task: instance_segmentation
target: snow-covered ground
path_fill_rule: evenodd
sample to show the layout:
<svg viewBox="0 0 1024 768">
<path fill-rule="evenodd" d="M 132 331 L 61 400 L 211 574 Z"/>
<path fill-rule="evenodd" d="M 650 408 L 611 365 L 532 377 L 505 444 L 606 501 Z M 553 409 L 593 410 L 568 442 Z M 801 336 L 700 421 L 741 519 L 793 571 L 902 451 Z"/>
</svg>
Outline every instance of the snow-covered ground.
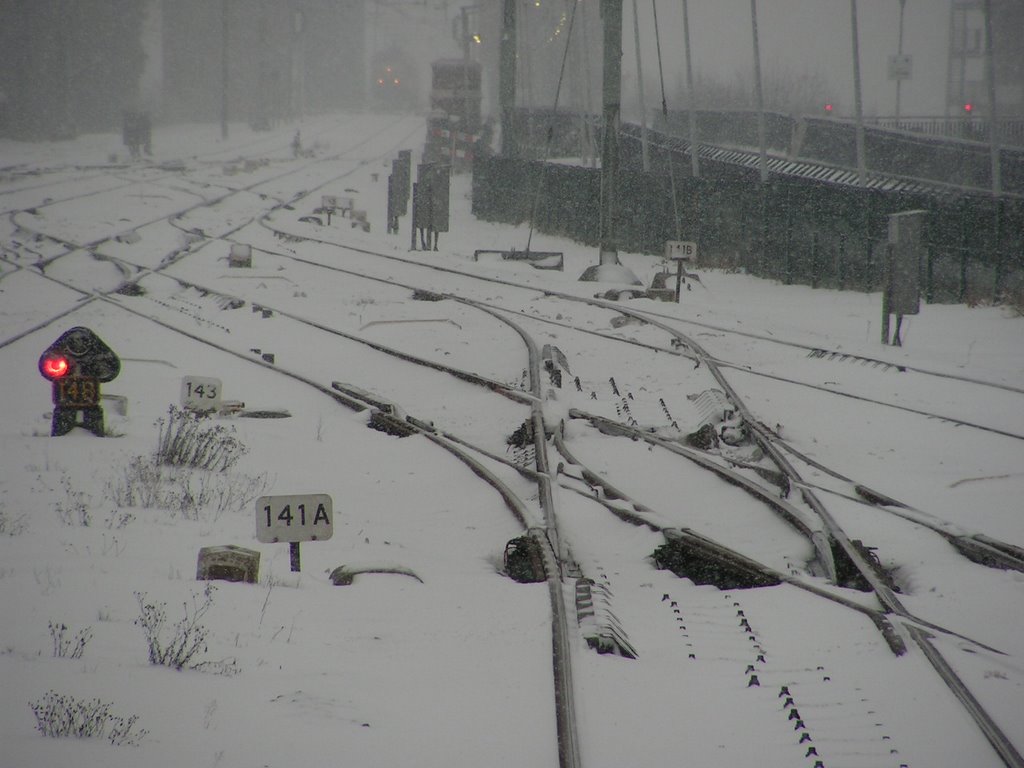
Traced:
<svg viewBox="0 0 1024 768">
<path fill-rule="evenodd" d="M 261 135 L 233 125 L 231 141 L 221 143 L 217 125 L 158 129 L 155 162 L 184 161 L 187 171 L 110 167 L 119 137 L 102 134 L 54 144 L 0 144 L 0 325 L 0 768 L 76 766 L 541 766 L 557 764 L 548 597 L 544 585 L 519 585 L 499 573 L 504 544 L 522 531 L 492 489 L 422 437 L 400 439 L 366 429 L 366 418 L 260 364 L 261 354 L 324 385 L 336 380 L 372 389 L 453 434 L 500 454 L 524 408 L 433 371 L 419 371 L 338 336 L 301 327 L 284 313 L 508 383 L 518 383 L 526 362 L 511 329 L 468 308 L 411 300 L 407 290 L 289 260 L 290 256 L 486 301 L 510 311 L 537 340 L 560 345 L 585 390 L 564 387 L 544 408 L 554 422 L 572 407 L 616 415 L 596 394 L 611 376 L 637 395 L 637 412 L 661 397 L 682 413 L 701 372 L 684 358 L 644 353 L 564 325 L 668 347 L 667 337 L 648 325 L 611 326 L 612 312 L 547 299 L 521 285 L 589 297 L 602 287 L 576 280 L 597 254 L 571 242 L 534 234 L 532 249 L 565 251 L 564 273 L 472 257 L 476 248 L 525 248 L 526 230 L 473 221 L 466 177 L 453 181 L 452 226 L 436 252 L 408 252 L 408 219 L 397 236 L 383 234 L 386 179 L 394 151 L 422 144 L 422 120 L 362 115 L 308 119 L 300 128 L 313 157 L 291 157 L 292 126 Z M 747 765 L 790 766 L 998 766 L 1001 762 L 915 649 L 897 660 L 865 617 L 785 586 L 728 594 L 655 570 L 647 557 L 662 539 L 601 514 L 578 494 L 562 491 L 559 526 L 582 567 L 605 578 L 638 659 L 598 656 L 579 637 L 573 649 L 584 766 Z M 786 286 L 701 269 L 679 306 L 640 299 L 627 305 L 667 317 L 730 367 L 726 374 L 755 414 L 820 463 L 952 525 L 1024 547 L 1024 394 L 1024 337 L 1024 318 L 1003 307 L 928 306 L 904 323 L 904 347 L 881 346 L 879 295 Z M 910 611 L 963 637 L 939 634 L 938 644 L 1019 750 L 1024 749 L 1024 574 L 969 564 L 934 534 L 837 496 L 834 512 L 894 569 Z M 743 516 L 744 495 L 686 465 L 571 422 L 565 434 L 581 460 L 669 520 L 738 545 L 776 536 L 784 558 L 790 534 Z M 167 493 L 208 491 L 206 502 L 172 508 L 122 503 L 134 459 L 151 456 L 184 376 L 219 377 L 225 395 L 252 410 L 287 410 L 289 418 L 218 420 L 247 450 L 229 472 L 168 480 Z M 93 329 L 123 360 L 120 376 L 102 387 L 109 439 L 78 430 L 50 438 L 50 388 L 36 367 L 43 349 L 78 324 Z M 64 251 L 35 230 L 84 245 L 133 231 L 94 250 L 148 269 L 186 248 L 168 273 L 247 300 L 242 309 L 222 309 L 214 297 L 159 276 L 144 277 L 145 296 L 91 300 L 41 276 L 35 262 Z M 194 658 L 205 667 L 178 671 L 148 663 L 142 606 L 166 607 L 165 639 L 207 599 L 195 576 L 199 549 L 229 543 L 261 554 L 258 584 L 216 582 L 198 624 L 209 632 Z M 334 501 L 334 537 L 301 545 L 301 573 L 290 571 L 288 547 L 255 541 L 255 495 L 328 492 Z M 121 746 L 102 738 L 44 738 L 32 711 L 49 693 L 109 704 L 111 716 L 139 718 Z M 310 196 L 270 217 L 280 229 L 507 281 L 498 285 L 276 236 L 248 219 L 302 190 Z M 90 290 L 108 290 L 122 278 L 115 265 L 81 250 L 54 261 L 45 274 Z M 371 232 L 299 223 L 324 194 L 353 195 L 373 226 Z M 360 574 L 351 586 L 335 587 L 328 576 L 338 565 L 402 568 L 416 574 Z M 751 641 L 736 622 L 743 610 L 769 657 L 750 688 Z M 253 270 L 229 270 L 224 235 L 254 245 Z M 797 738 L 781 687 L 791 688 L 818 754 Z M 809 346 L 913 368 L 904 373 L 856 360 L 808 358 Z M 536 499 L 536 486 L 496 462 L 492 468 L 522 497 Z M 623 253 L 623 263 L 649 283 L 658 259 Z M 973 429 L 871 400 L 977 423 L 1009 434 Z M 999 384 L 1001 389 L 930 377 L 928 371 Z M 807 481 L 828 486 L 834 480 L 816 471 Z M 240 187 L 251 191 L 203 208 Z M 268 319 L 248 305 L 275 307 Z M 208 238 L 189 243 L 189 227 Z"/>
</svg>

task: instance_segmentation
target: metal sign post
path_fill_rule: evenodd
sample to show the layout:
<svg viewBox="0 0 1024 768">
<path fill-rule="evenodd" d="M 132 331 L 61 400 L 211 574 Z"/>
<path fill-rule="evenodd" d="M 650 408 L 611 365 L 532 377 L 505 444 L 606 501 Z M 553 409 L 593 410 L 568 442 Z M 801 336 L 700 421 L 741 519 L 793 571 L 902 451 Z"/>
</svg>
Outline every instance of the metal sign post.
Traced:
<svg viewBox="0 0 1024 768">
<path fill-rule="evenodd" d="M 392 160 L 392 171 L 388 178 L 388 232 L 397 234 L 399 230 L 399 218 L 408 213 L 408 209 L 410 197 L 411 169 L 411 150 L 400 150 L 397 159 Z"/>
<path fill-rule="evenodd" d="M 412 245 L 411 250 L 416 250 L 416 231 L 420 232 L 421 250 L 438 250 L 438 233 L 449 231 L 449 208 L 451 167 L 445 164 L 435 163 L 423 163 L 418 166 L 417 182 L 413 184 Z"/>
<path fill-rule="evenodd" d="M 289 543 L 290 553 L 290 567 L 292 572 L 299 572 L 301 567 L 300 541 L 323 541 L 333 537 L 333 502 L 328 494 L 294 495 L 263 496 L 256 500 L 255 520 L 257 540 L 263 543 Z"/>
<path fill-rule="evenodd" d="M 923 248 L 923 230 L 928 211 L 914 210 L 889 215 L 888 243 L 886 254 L 886 279 L 882 299 L 882 344 L 890 344 L 890 314 L 897 314 L 896 327 L 891 343 L 895 346 L 902 346 L 900 334 L 903 316 L 919 313 L 921 288 L 920 267 Z"/>
<path fill-rule="evenodd" d="M 327 225 L 330 226 L 333 214 L 335 213 L 339 206 L 339 201 L 337 196 L 333 195 L 322 195 L 321 204 L 321 210 L 327 215 Z"/>
<path fill-rule="evenodd" d="M 695 260 L 697 255 L 697 244 L 692 241 L 666 241 L 666 259 L 675 262 L 677 268 L 676 272 L 675 299 L 676 303 L 680 303 L 682 278 L 684 273 L 683 267 L 683 263 L 687 261 Z"/>
</svg>

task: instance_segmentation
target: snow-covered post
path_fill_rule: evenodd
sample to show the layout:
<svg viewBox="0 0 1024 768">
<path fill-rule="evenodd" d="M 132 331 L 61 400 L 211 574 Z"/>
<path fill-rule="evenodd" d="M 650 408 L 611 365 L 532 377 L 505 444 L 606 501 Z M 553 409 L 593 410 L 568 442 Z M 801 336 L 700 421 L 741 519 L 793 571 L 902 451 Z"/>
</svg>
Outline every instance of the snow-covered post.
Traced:
<svg viewBox="0 0 1024 768">
<path fill-rule="evenodd" d="M 886 252 L 885 285 L 882 298 L 882 344 L 890 344 L 890 314 L 897 314 L 896 329 L 891 341 L 894 346 L 901 346 L 900 334 L 903 315 L 918 314 L 920 305 L 920 270 L 924 222 L 929 212 L 921 210 L 912 210 L 889 215 L 888 245 Z"/>
</svg>

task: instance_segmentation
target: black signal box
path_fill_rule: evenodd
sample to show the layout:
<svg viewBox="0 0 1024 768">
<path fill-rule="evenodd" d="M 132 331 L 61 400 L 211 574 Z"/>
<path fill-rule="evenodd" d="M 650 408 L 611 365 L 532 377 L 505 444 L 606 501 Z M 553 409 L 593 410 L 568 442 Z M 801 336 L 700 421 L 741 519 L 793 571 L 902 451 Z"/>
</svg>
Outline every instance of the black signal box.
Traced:
<svg viewBox="0 0 1024 768">
<path fill-rule="evenodd" d="M 78 412 L 82 412 L 82 426 L 100 437 L 104 434 L 99 385 L 115 379 L 120 371 L 120 358 L 92 330 L 80 326 L 68 330 L 44 351 L 38 362 L 40 373 L 53 383 L 53 410 L 51 436 L 66 435 L 78 422 Z"/>
</svg>

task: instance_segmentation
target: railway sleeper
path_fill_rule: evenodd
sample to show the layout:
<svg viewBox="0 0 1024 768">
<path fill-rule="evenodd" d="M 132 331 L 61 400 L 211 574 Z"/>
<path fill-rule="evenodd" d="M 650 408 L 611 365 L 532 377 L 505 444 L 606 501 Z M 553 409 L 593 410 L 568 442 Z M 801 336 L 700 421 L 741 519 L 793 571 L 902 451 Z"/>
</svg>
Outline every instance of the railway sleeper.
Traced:
<svg viewBox="0 0 1024 768">
<path fill-rule="evenodd" d="M 778 585 L 782 581 L 778 574 L 766 567 L 688 529 L 673 529 L 662 531 L 667 542 L 655 550 L 652 556 L 657 568 L 671 571 L 681 578 L 687 578 L 699 585 L 712 585 L 722 589 L 745 589 Z"/>
<path fill-rule="evenodd" d="M 605 585 L 596 584 L 592 579 L 581 577 L 576 580 L 575 589 L 575 598 L 577 619 L 582 635 L 588 646 L 601 654 L 610 654 L 632 659 L 637 658 L 637 653 L 617 618 L 610 609 L 610 592 Z"/>
<path fill-rule="evenodd" d="M 416 301 L 438 302 L 446 299 L 447 297 L 441 294 L 422 289 L 415 289 L 412 295 L 412 299 Z"/>
<path fill-rule="evenodd" d="M 399 438 L 408 436 L 419 433 L 416 427 L 404 420 L 377 409 L 371 409 L 371 413 L 367 426 L 371 428 Z"/>
<path fill-rule="evenodd" d="M 534 429 L 532 419 L 526 419 L 506 440 L 508 447 L 521 448 L 525 448 L 534 445 Z"/>
</svg>

